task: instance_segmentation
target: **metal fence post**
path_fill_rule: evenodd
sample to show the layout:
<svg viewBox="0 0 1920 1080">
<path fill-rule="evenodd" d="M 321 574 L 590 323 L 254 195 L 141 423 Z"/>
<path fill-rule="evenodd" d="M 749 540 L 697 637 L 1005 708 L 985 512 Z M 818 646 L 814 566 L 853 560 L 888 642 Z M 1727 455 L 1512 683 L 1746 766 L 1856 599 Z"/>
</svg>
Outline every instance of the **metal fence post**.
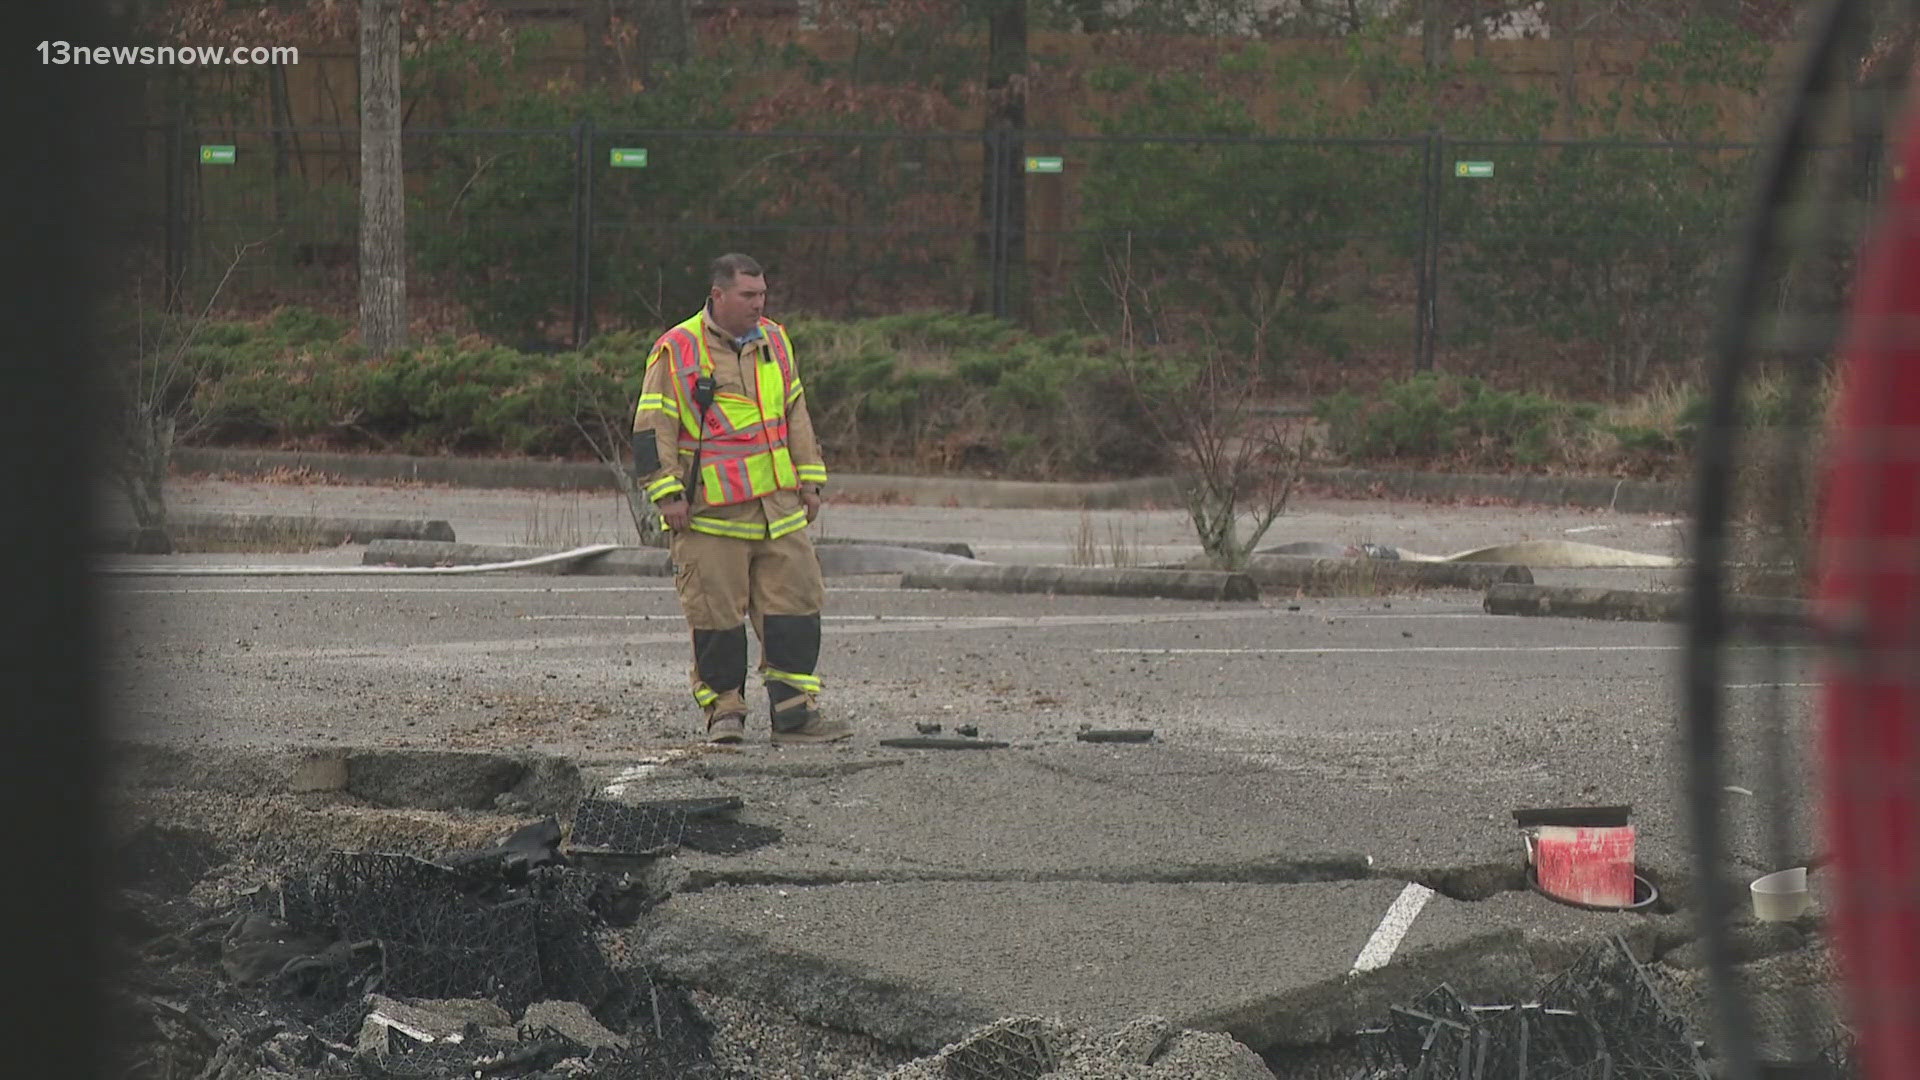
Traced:
<svg viewBox="0 0 1920 1080">
<path fill-rule="evenodd" d="M 1426 190 L 1427 220 L 1423 250 L 1424 305 L 1419 318 L 1423 334 L 1422 347 L 1416 359 L 1416 371 L 1432 371 L 1437 352 L 1439 332 L 1438 318 L 1439 268 L 1443 228 L 1444 164 L 1447 143 L 1443 131 L 1434 128 L 1428 135 L 1427 175 L 1423 186 Z"/>
<path fill-rule="evenodd" d="M 985 130 L 988 180 L 987 201 L 989 208 L 987 226 L 989 234 L 988 253 L 988 268 L 991 312 L 995 318 L 1006 319 L 1009 310 L 1008 285 L 1005 267 L 1007 259 L 1008 209 L 1005 189 L 1007 166 L 1005 129 L 991 127 Z"/>
<path fill-rule="evenodd" d="M 1005 311 L 1002 316 L 1027 326 L 1032 318 L 1031 276 L 1028 258 L 1028 216 L 1026 182 L 1022 163 L 1027 153 L 1025 128 L 1009 124 L 1002 128 L 1003 138 L 1000 167 L 1003 240 L 1001 246 L 1001 289 Z M 1020 271 L 1020 280 L 1016 283 L 1012 277 L 1016 265 Z"/>
<path fill-rule="evenodd" d="M 1416 255 L 1416 300 L 1414 316 L 1413 350 L 1414 370 L 1424 370 L 1429 360 L 1428 344 L 1430 340 L 1429 309 L 1433 284 L 1430 277 L 1432 234 L 1432 211 L 1435 195 L 1432 179 L 1434 158 L 1436 151 L 1434 132 L 1430 131 L 1421 137 L 1419 210 L 1417 230 L 1418 240 Z"/>
<path fill-rule="evenodd" d="M 576 349 L 583 348 L 593 332 L 591 297 L 591 244 L 593 185 L 593 166 L 591 155 L 594 140 L 592 121 L 584 120 L 574 124 L 574 212 L 573 317 L 572 345 Z"/>
<path fill-rule="evenodd" d="M 163 171 L 164 199 L 164 241 L 161 306 L 163 311 L 172 311 L 175 297 L 181 292 L 182 257 L 180 172 L 183 153 L 183 137 L 181 120 L 176 116 L 168 121 L 162 139 L 161 167 Z"/>
</svg>

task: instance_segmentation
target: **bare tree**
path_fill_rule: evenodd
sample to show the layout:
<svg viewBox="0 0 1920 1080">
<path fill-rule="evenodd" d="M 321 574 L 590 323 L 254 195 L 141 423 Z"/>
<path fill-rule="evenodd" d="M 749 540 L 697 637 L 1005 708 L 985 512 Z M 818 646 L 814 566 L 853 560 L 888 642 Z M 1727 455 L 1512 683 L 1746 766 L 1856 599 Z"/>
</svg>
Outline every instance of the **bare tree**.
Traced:
<svg viewBox="0 0 1920 1080">
<path fill-rule="evenodd" d="M 407 337 L 406 250 L 401 138 L 400 51 L 401 32 L 398 0 L 360 0 L 360 119 L 361 183 L 359 253 L 360 327 L 362 342 L 371 355 L 379 356 L 405 346 Z"/>
<path fill-rule="evenodd" d="M 607 469 L 625 499 L 641 546 L 662 546 L 666 534 L 658 510 L 646 496 L 627 464 L 633 419 L 631 404 L 618 377 L 588 356 L 583 356 L 579 365 L 571 370 L 566 381 L 573 401 L 572 424 Z"/>
<path fill-rule="evenodd" d="M 624 497 L 641 546 L 658 547 L 663 545 L 666 534 L 660 514 L 639 486 L 638 480 L 626 466 L 625 440 L 620 437 L 619 427 L 603 413 L 590 413 L 575 419 L 576 427 L 588 441 L 611 474 Z"/>
<path fill-rule="evenodd" d="M 1197 371 L 1184 388 L 1184 408 L 1150 410 L 1158 435 L 1174 447 L 1190 471 L 1185 481 L 1187 508 L 1203 551 L 1215 568 L 1242 569 L 1272 524 L 1285 509 L 1299 481 L 1310 448 L 1304 438 L 1289 435 L 1281 420 L 1253 415 L 1249 382 L 1257 363 L 1237 362 L 1216 344 L 1209 344 Z M 1245 533 L 1240 532 L 1243 515 L 1249 519 Z"/>
<path fill-rule="evenodd" d="M 1103 284 L 1116 301 L 1119 319 L 1119 346 L 1130 394 L 1154 437 L 1170 448 L 1184 469 L 1182 482 L 1189 515 L 1206 559 L 1218 569 L 1241 569 L 1270 527 L 1287 506 L 1312 451 L 1311 443 L 1275 417 L 1256 415 L 1255 394 L 1268 327 L 1256 327 L 1255 346 L 1241 356 L 1204 334 L 1197 349 L 1174 347 L 1151 352 L 1138 344 L 1139 323 L 1150 323 L 1154 340 L 1168 340 L 1165 328 L 1159 327 L 1149 285 L 1135 278 L 1129 247 L 1108 256 Z M 1250 519 L 1242 533 L 1242 517 Z"/>
<path fill-rule="evenodd" d="M 115 412 L 110 472 L 126 497 L 144 543 L 165 551 L 168 520 L 165 490 L 170 471 L 171 454 L 178 441 L 191 436 L 203 423 L 210 407 L 203 387 L 199 387 L 190 361 L 190 351 L 231 276 L 245 258 L 267 242 L 263 240 L 241 245 L 200 311 L 185 322 L 162 315 L 149 327 L 144 305 L 138 305 L 130 355 L 112 367 Z"/>
</svg>

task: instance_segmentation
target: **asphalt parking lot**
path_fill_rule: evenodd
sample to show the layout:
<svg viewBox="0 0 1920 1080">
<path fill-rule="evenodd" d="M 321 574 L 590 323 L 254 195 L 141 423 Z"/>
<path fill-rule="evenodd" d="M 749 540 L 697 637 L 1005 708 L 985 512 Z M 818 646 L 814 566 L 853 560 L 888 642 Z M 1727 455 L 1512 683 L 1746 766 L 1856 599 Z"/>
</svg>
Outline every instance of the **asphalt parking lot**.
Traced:
<svg viewBox="0 0 1920 1080">
<path fill-rule="evenodd" d="M 828 708 L 856 723 L 856 738 L 830 748 L 768 748 L 760 698 L 741 751 L 675 759 L 696 737 L 684 626 L 667 580 L 534 576 L 261 576 L 108 578 L 114 683 L 124 738 L 183 746 L 340 746 L 541 751 L 578 761 L 592 782 L 634 795 L 735 794 L 786 839 L 748 855 L 683 859 L 702 886 L 675 899 L 652 944 L 671 954 L 678 933 L 780 955 L 807 952 L 886 984 L 938 986 L 966 1002 L 947 1011 L 860 1020 L 824 998 L 813 1019 L 883 1028 L 868 1033 L 935 1046 L 969 1022 L 1027 1008 L 1124 1018 L 1145 1011 L 1232 1029 L 1251 1044 L 1309 1034 L 1273 1030 L 1259 1004 L 1346 973 L 1407 881 L 1442 888 L 1404 947 L 1442 952 L 1478 935 L 1514 930 L 1560 939 L 1611 932 L 1631 916 L 1578 913 L 1513 889 L 1500 871 L 1521 858 L 1509 811 L 1524 806 L 1632 803 L 1643 866 L 1681 891 L 1688 862 L 1676 762 L 1681 636 L 1675 625 L 1489 616 L 1469 592 L 1223 603 L 906 591 L 890 576 L 830 579 L 822 668 Z M 179 506 L 447 518 L 463 541 L 557 546 L 619 539 L 625 512 L 610 496 L 204 481 L 180 486 Z M 1118 561 L 1175 561 L 1194 552 L 1177 511 L 1014 511 L 830 505 L 822 527 L 841 537 L 966 541 L 986 560 L 1048 562 L 1103 548 Z M 1268 539 L 1391 543 L 1434 554 L 1503 541 L 1561 536 L 1662 554 L 1678 553 L 1678 526 L 1662 517 L 1504 507 L 1452 507 L 1305 499 Z M 1753 717 L 1772 699 L 1804 721 L 1808 673 L 1735 668 L 1728 681 L 1736 715 L 1728 782 L 1766 799 L 1770 773 Z M 309 553 L 175 556 L 123 561 L 145 565 L 356 565 L 358 547 Z M 930 725 L 973 725 L 1007 749 L 941 753 L 879 746 Z M 1555 571 L 1538 579 L 1644 587 L 1662 579 L 1649 571 Z M 681 952 L 686 977 L 727 984 L 750 966 Z M 1153 728 L 1146 745 L 1089 745 L 1074 737 L 1083 728 Z M 1739 834 L 1746 863 L 1761 864 L 1757 814 Z"/>
</svg>

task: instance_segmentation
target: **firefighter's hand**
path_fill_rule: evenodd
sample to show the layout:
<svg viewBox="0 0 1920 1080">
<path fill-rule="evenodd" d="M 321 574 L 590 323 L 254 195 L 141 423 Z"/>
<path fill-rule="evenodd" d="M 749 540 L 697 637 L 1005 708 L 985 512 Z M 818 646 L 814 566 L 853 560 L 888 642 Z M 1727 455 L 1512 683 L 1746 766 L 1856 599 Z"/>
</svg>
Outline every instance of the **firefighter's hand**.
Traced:
<svg viewBox="0 0 1920 1080">
<path fill-rule="evenodd" d="M 682 496 L 676 496 L 658 503 L 662 518 L 669 530 L 676 533 L 683 531 L 688 527 L 690 516 L 690 502 Z"/>
<path fill-rule="evenodd" d="M 822 506 L 822 499 L 818 490 L 814 488 L 801 488 L 801 497 L 806 513 L 807 520 L 810 525 L 817 518 Z"/>
</svg>

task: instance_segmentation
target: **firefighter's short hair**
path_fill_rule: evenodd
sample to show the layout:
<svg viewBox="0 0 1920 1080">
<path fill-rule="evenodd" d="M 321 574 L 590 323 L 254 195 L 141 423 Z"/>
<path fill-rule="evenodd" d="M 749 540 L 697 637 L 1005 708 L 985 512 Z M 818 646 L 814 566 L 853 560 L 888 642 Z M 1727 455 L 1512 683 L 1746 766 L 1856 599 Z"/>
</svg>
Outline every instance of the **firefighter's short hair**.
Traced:
<svg viewBox="0 0 1920 1080">
<path fill-rule="evenodd" d="M 726 288 L 732 286 L 738 274 L 764 278 L 764 271 L 760 263 L 750 256 L 744 254 L 730 253 L 716 258 L 711 265 L 711 284 L 716 287 Z"/>
</svg>

